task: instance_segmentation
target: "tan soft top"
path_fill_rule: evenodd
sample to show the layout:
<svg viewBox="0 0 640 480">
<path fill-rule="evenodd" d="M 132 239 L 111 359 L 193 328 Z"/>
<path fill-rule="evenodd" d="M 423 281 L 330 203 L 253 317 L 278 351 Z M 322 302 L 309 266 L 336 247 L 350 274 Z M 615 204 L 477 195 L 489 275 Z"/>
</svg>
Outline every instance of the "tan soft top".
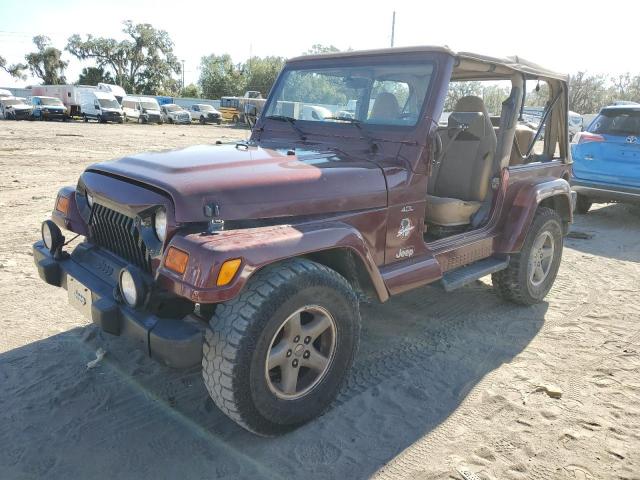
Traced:
<svg viewBox="0 0 640 480">
<path fill-rule="evenodd" d="M 444 53 L 452 56 L 457 60 L 454 68 L 453 79 L 471 79 L 494 78 L 503 76 L 506 78 L 517 72 L 524 74 L 528 79 L 543 78 L 556 79 L 565 82 L 569 80 L 566 74 L 554 72 L 517 56 L 500 58 L 467 52 L 455 52 L 447 47 L 435 46 L 416 46 L 412 47 L 403 47 L 367 50 L 330 53 L 295 57 L 287 61 L 292 63 L 313 60 L 325 60 L 351 57 L 393 55 L 408 53 Z"/>
</svg>

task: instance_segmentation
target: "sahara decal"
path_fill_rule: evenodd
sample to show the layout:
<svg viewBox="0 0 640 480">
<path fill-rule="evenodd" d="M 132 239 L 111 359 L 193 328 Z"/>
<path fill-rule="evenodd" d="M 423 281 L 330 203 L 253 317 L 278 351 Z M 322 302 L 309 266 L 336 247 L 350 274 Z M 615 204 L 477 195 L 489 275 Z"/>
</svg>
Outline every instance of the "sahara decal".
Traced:
<svg viewBox="0 0 640 480">
<path fill-rule="evenodd" d="M 397 237 L 405 239 L 409 237 L 410 234 L 415 227 L 412 223 L 410 219 L 411 218 L 403 218 L 401 221 L 400 227 L 397 234 Z"/>
</svg>

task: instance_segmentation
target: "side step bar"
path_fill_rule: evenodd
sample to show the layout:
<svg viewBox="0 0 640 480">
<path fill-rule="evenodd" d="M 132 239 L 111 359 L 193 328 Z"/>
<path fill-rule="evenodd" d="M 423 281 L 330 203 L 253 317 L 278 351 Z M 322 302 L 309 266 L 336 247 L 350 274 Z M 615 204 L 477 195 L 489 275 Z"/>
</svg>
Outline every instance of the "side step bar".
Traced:
<svg viewBox="0 0 640 480">
<path fill-rule="evenodd" d="M 490 257 L 471 264 L 445 273 L 440 281 L 445 291 L 449 292 L 464 286 L 476 280 L 485 276 L 507 268 L 509 261 L 509 256 L 501 258 Z"/>
</svg>

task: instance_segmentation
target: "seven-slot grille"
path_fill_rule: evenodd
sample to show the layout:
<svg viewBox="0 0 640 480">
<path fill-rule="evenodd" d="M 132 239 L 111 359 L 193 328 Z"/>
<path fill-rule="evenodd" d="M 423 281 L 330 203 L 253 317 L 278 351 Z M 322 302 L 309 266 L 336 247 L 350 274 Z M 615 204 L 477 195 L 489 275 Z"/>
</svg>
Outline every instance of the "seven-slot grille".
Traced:
<svg viewBox="0 0 640 480">
<path fill-rule="evenodd" d="M 110 251 L 147 272 L 151 272 L 150 256 L 137 228 L 134 223 L 134 219 L 99 204 L 95 203 L 92 210 L 90 226 L 90 238 L 93 243 Z"/>
</svg>

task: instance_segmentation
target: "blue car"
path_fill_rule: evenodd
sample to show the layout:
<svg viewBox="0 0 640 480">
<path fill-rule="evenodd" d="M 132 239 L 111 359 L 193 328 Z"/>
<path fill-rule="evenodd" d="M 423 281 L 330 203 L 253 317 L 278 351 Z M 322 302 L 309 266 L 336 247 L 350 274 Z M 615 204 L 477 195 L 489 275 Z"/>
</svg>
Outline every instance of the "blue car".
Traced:
<svg viewBox="0 0 640 480">
<path fill-rule="evenodd" d="M 577 192 L 576 213 L 586 214 L 593 202 L 611 202 L 640 203 L 640 104 L 634 105 L 617 105 L 603 108 L 585 131 L 579 133 L 574 137 L 572 147 L 573 169 L 572 188 Z"/>
</svg>

